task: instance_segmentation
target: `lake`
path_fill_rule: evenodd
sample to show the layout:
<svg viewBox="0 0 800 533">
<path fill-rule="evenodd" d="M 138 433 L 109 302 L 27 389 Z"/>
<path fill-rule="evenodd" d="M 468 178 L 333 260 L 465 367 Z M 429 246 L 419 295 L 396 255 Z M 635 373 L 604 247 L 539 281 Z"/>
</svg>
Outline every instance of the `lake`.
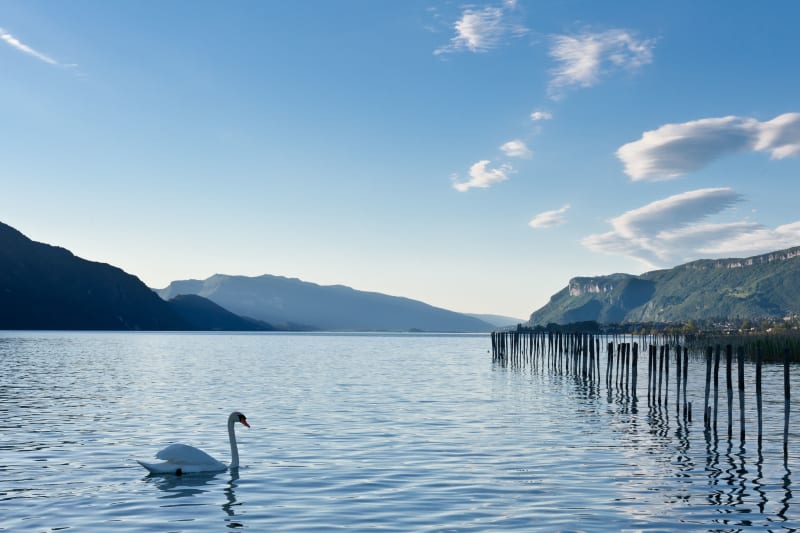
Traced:
<svg viewBox="0 0 800 533">
<path fill-rule="evenodd" d="M 703 365 L 691 362 L 688 395 L 696 408 L 693 423 L 677 416 L 674 407 L 647 407 L 646 363 L 640 360 L 639 403 L 616 389 L 575 376 L 493 363 L 489 335 L 361 334 L 281 334 L 0 332 L 0 531 L 96 531 L 189 532 L 240 529 L 255 531 L 752 531 L 800 529 L 800 514 L 794 492 L 800 488 L 800 403 L 792 403 L 788 457 L 783 454 L 783 372 L 779 365 L 764 368 L 764 442 L 756 446 L 752 367 L 746 367 L 748 440 L 741 444 L 737 424 L 733 439 L 702 431 Z M 156 451 L 173 442 L 192 444 L 225 462 L 231 460 L 225 423 L 229 412 L 239 409 L 253 427 L 237 426 L 241 468 L 214 474 L 150 476 L 135 460 L 152 460 Z"/>
</svg>

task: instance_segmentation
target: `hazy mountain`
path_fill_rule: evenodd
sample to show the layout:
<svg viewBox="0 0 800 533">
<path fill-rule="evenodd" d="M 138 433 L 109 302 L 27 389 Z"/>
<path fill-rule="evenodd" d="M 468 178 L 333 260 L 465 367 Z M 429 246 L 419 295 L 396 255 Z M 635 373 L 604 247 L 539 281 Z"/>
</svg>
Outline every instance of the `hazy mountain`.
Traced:
<svg viewBox="0 0 800 533">
<path fill-rule="evenodd" d="M 32 241 L 10 226 L 0 223 L 0 329 L 135 330 L 178 330 L 190 328 L 188 324 L 169 306 L 136 277 L 108 264 L 88 261 L 75 256 L 66 249 Z"/>
<path fill-rule="evenodd" d="M 510 317 L 501 315 L 487 314 L 479 314 L 469 313 L 468 315 L 488 323 L 497 328 L 501 328 L 515 325 L 525 323 L 525 319 Z"/>
<path fill-rule="evenodd" d="M 297 279 L 266 275 L 255 277 L 218 275 L 202 280 L 173 281 L 168 287 L 157 291 L 162 298 L 169 299 L 181 294 L 196 294 L 209 299 L 233 313 L 254 318 L 278 326 L 286 324 L 304 324 L 324 330 L 355 331 L 429 331 L 472 332 L 492 330 L 493 326 L 486 322 L 469 316 L 428 305 L 419 301 L 372 292 L 359 291 L 342 285 L 323 286 Z"/>
<path fill-rule="evenodd" d="M 746 318 L 754 319 L 783 316 L 800 313 L 800 246 L 789 249 L 740 259 L 699 260 L 669 269 L 648 272 L 639 276 L 616 274 L 606 276 L 573 278 L 566 287 L 551 297 L 550 302 L 531 315 L 529 325 L 563 324 L 589 320 L 603 323 L 620 322 L 672 322 L 703 319 Z"/>
<path fill-rule="evenodd" d="M 196 295 L 179 295 L 168 301 L 170 305 L 193 329 L 205 331 L 272 331 L 277 329 L 264 322 L 236 315 L 207 299 Z"/>
</svg>

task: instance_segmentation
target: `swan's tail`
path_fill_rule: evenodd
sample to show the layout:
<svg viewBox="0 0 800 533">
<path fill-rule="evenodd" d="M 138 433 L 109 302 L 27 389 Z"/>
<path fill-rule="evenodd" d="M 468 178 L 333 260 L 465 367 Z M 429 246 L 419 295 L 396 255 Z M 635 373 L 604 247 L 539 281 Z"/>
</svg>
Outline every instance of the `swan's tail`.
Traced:
<svg viewBox="0 0 800 533">
<path fill-rule="evenodd" d="M 166 462 L 160 463 L 148 463 L 141 461 L 137 460 L 136 462 L 146 469 L 152 474 L 169 474 L 182 475 L 183 473 L 182 469 L 178 466 Z"/>
</svg>

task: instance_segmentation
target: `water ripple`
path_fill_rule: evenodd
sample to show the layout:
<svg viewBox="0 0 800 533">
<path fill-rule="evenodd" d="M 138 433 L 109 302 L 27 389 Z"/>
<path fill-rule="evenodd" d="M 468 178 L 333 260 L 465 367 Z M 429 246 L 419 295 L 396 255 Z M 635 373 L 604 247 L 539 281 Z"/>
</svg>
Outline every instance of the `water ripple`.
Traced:
<svg viewBox="0 0 800 533">
<path fill-rule="evenodd" d="M 666 406 L 648 405 L 644 390 L 635 399 L 626 391 L 572 375 L 494 365 L 487 356 L 488 340 L 485 336 L 281 334 L 251 335 L 196 334 L 22 333 L 0 333 L 0 531 L 216 531 L 234 529 L 262 531 L 621 531 L 686 531 L 799 530 L 793 492 L 798 456 L 791 448 L 785 462 L 782 447 L 782 373 L 774 367 L 765 368 L 764 443 L 728 441 L 723 412 L 718 434 L 678 417 L 672 397 Z M 224 421 L 232 409 L 244 410 L 253 428 L 237 430 L 242 468 L 209 475 L 149 476 L 134 460 L 151 458 L 162 447 L 173 442 L 190 443 L 225 461 L 230 457 Z M 797 406 L 792 405 L 791 443 L 800 438 Z M 688 395 L 700 398 L 700 384 L 690 375 Z M 748 392 L 747 405 L 750 411 L 756 403 Z"/>
</svg>

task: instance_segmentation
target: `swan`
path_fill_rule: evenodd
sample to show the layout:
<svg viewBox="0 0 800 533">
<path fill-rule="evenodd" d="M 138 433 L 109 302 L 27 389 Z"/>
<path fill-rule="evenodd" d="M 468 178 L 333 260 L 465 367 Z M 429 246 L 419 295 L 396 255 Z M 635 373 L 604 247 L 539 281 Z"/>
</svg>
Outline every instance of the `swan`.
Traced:
<svg viewBox="0 0 800 533">
<path fill-rule="evenodd" d="M 232 459 L 229 466 L 215 459 L 201 450 L 192 446 L 177 443 L 169 445 L 156 454 L 156 458 L 164 461 L 159 463 L 149 463 L 137 460 L 137 462 L 151 473 L 156 474 L 172 474 L 181 475 L 185 473 L 212 472 L 220 472 L 229 468 L 234 469 L 239 467 L 239 458 L 238 449 L 235 437 L 234 425 L 237 421 L 249 428 L 250 426 L 244 414 L 234 410 L 229 416 L 227 424 L 231 450 Z"/>
</svg>

